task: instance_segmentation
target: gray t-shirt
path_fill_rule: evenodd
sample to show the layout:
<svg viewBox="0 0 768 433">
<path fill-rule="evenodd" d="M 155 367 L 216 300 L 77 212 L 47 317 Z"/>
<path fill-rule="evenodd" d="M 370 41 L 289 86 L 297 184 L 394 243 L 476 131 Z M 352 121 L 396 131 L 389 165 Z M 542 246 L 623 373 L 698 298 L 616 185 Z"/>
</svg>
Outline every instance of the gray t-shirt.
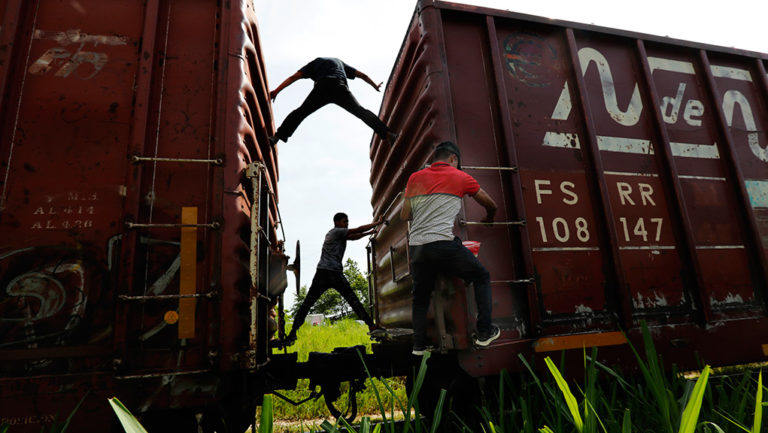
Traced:
<svg viewBox="0 0 768 433">
<path fill-rule="evenodd" d="M 317 267 L 319 269 L 338 271 L 343 271 L 342 261 L 346 248 L 348 228 L 334 227 L 326 234 L 322 248 L 321 257 Z"/>
</svg>

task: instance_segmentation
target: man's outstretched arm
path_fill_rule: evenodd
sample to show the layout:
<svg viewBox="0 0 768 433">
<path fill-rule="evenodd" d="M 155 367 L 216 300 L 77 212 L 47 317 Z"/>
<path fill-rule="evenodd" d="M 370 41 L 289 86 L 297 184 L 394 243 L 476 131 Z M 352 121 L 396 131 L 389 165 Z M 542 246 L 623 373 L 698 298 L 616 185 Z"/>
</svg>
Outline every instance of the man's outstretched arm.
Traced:
<svg viewBox="0 0 768 433">
<path fill-rule="evenodd" d="M 272 101 L 274 101 L 278 93 L 288 86 L 292 84 L 299 79 L 303 78 L 303 74 L 301 71 L 297 71 L 297 72 L 287 78 L 275 89 L 270 92 L 270 97 Z"/>
<path fill-rule="evenodd" d="M 472 198 L 479 204 L 484 207 L 486 211 L 486 215 L 482 222 L 492 222 L 495 216 L 497 206 L 494 200 L 481 188 Z"/>
<path fill-rule="evenodd" d="M 360 71 L 356 70 L 355 73 L 355 77 L 363 79 L 366 82 L 378 91 L 380 91 L 380 88 L 383 83 L 382 81 L 378 84 L 377 84 L 366 74 Z"/>
<path fill-rule="evenodd" d="M 354 228 L 348 230 L 346 240 L 356 240 L 368 235 L 374 231 L 370 229 L 372 229 L 379 225 L 383 222 L 383 217 L 379 217 L 377 220 L 369 224 L 364 225 Z"/>
</svg>

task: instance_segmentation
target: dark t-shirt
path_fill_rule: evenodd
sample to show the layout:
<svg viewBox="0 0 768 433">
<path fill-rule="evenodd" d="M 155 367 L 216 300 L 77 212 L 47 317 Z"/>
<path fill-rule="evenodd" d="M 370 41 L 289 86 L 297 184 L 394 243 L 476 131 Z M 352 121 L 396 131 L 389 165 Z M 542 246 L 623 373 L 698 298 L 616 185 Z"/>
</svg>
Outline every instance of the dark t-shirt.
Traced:
<svg viewBox="0 0 768 433">
<path fill-rule="evenodd" d="M 334 227 L 326 234 L 322 248 L 321 257 L 319 262 L 317 268 L 334 271 L 343 271 L 342 260 L 346 248 L 348 228 Z"/>
<path fill-rule="evenodd" d="M 337 58 L 325 57 L 318 57 L 300 69 L 304 78 L 309 78 L 315 81 L 325 78 L 334 78 L 342 80 L 346 83 L 346 79 L 354 79 L 356 70 L 352 67 L 346 64 Z"/>
</svg>

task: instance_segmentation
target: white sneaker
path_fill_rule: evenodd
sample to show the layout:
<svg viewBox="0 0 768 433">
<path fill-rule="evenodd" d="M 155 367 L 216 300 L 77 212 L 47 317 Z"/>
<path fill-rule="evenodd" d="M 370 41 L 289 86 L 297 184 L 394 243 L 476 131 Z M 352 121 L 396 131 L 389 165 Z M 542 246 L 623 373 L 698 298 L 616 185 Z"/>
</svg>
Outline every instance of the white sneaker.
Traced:
<svg viewBox="0 0 768 433">
<path fill-rule="evenodd" d="M 479 346 L 484 347 L 488 346 L 491 342 L 499 338 L 500 334 L 500 330 L 498 326 L 492 324 L 489 332 L 480 334 L 474 338 L 474 343 Z"/>
</svg>

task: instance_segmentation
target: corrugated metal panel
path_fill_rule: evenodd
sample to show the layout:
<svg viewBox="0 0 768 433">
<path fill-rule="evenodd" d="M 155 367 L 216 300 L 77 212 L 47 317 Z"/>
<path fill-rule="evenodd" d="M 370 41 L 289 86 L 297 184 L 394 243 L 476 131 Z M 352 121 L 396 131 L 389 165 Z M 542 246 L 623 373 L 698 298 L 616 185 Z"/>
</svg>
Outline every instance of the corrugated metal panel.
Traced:
<svg viewBox="0 0 768 433">
<path fill-rule="evenodd" d="M 265 219 L 260 224 L 271 246 L 260 252 L 259 260 L 267 260 L 270 251 L 277 252 L 277 160 L 266 139 L 274 129 L 256 21 L 250 1 L 233 8 L 214 1 L 187 2 L 178 0 L 57 2 L 2 0 L 0 88 L 3 100 L 0 129 L 0 233 L 0 345 L 3 358 L 0 417 L 30 415 L 28 428 L 36 431 L 48 412 L 58 411 L 63 394 L 39 395 L 29 390 L 48 388 L 47 375 L 66 373 L 73 393 L 90 381 L 98 382 L 89 411 L 103 408 L 102 394 L 118 394 L 138 408 L 200 406 L 211 402 L 222 373 L 243 368 L 246 354 L 266 349 L 266 330 L 261 341 L 249 341 L 252 289 L 248 266 L 252 189 L 244 174 L 247 163 L 262 162 L 266 168 L 265 184 L 272 193 L 264 198 Z M 180 265 L 182 208 L 197 209 L 186 221 L 198 221 L 190 250 L 197 253 Z M 177 309 L 180 278 L 195 304 L 178 312 L 188 338 L 180 340 L 173 313 Z M 161 378 L 168 372 L 177 373 L 170 382 Z"/>
<path fill-rule="evenodd" d="M 398 220 L 400 196 L 409 174 L 427 164 L 432 148 L 443 139 L 455 140 L 462 150 L 462 165 L 500 205 L 497 221 L 525 221 L 525 225 L 456 226 L 461 239 L 481 240 L 480 259 L 492 274 L 494 320 L 504 328 L 500 345 L 483 353 L 484 362 L 467 361 L 465 366 L 477 373 L 502 364 L 517 351 L 530 351 L 529 339 L 543 336 L 637 328 L 641 318 L 655 326 L 708 324 L 710 331 L 664 329 L 663 340 L 743 333 L 752 320 L 765 317 L 767 181 L 768 176 L 765 55 L 672 40 L 447 3 L 422 0 L 417 9 L 386 92 L 380 115 L 401 128 L 407 149 L 374 148 L 372 178 L 374 215 L 385 215 L 392 223 L 376 239 L 378 310 L 384 325 L 410 326 L 410 298 L 404 222 Z M 448 320 L 456 322 L 447 336 L 432 335 L 436 342 L 450 338 L 458 348 L 467 349 L 475 311 L 460 288 L 452 298 Z M 757 339 L 751 346 L 726 353 L 721 349 L 708 351 L 712 363 L 754 360 L 763 357 Z M 481 207 L 469 202 L 459 218 L 478 222 L 484 214 Z M 767 335 L 763 327 L 750 335 Z"/>
</svg>

